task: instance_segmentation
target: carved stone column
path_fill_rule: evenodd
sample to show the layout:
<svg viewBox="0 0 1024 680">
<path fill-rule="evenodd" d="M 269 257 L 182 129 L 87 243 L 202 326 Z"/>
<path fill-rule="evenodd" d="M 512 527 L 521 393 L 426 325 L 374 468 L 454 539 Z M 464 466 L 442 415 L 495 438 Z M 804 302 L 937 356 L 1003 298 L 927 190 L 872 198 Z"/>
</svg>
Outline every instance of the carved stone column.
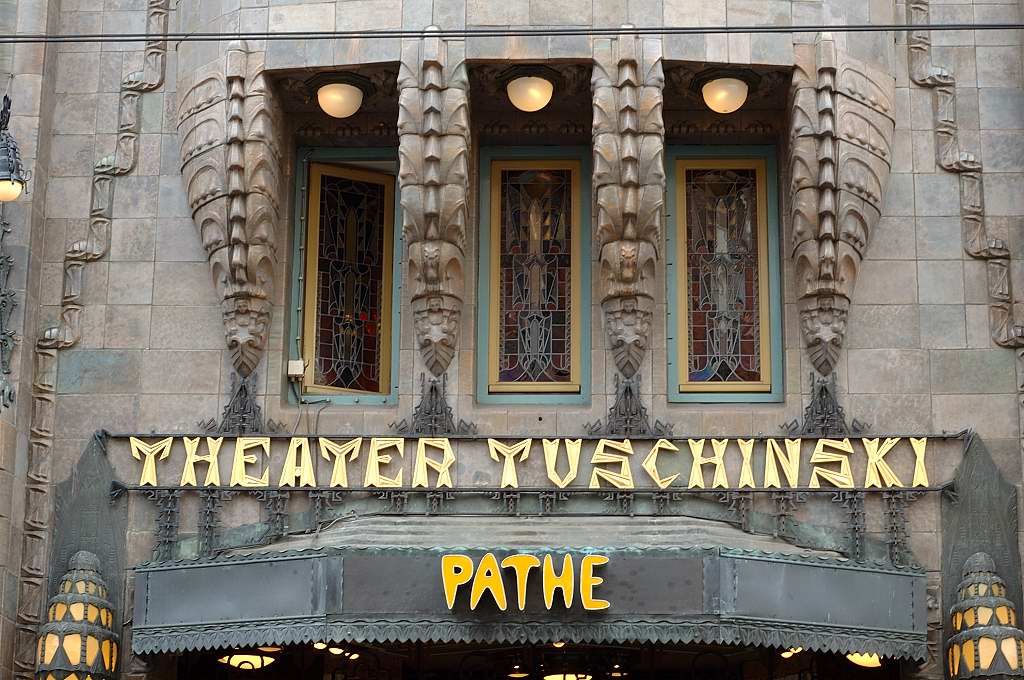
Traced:
<svg viewBox="0 0 1024 680">
<path fill-rule="evenodd" d="M 428 37 L 404 42 L 398 81 L 399 93 L 399 177 L 404 239 L 409 249 L 408 279 L 411 290 L 411 305 L 417 346 L 431 378 L 423 381 L 423 400 L 412 421 L 415 430 L 429 391 L 435 393 L 431 402 L 448 412 L 442 379 L 455 356 L 465 288 L 465 234 L 467 218 L 468 167 L 469 143 L 468 80 L 464 57 L 464 41 Z"/>
<path fill-rule="evenodd" d="M 662 231 L 665 186 L 664 153 L 662 42 L 660 38 L 625 35 L 617 38 L 595 39 L 592 82 L 593 106 L 593 180 L 596 197 L 596 230 L 601 249 L 600 262 L 601 299 L 608 345 L 622 380 L 617 387 L 616 404 L 604 429 L 619 434 L 639 434 L 650 430 L 645 409 L 639 399 L 639 372 L 649 346 L 654 303 L 655 267 Z"/>
<path fill-rule="evenodd" d="M 873 230 L 878 221 L 890 169 L 894 128 L 893 107 L 895 82 L 891 74 L 860 61 L 837 49 L 831 34 L 822 33 L 812 51 L 805 52 L 794 73 L 791 100 L 790 162 L 792 242 L 802 334 L 812 363 L 820 374 L 828 375 L 834 370 L 845 334 L 851 295 L 862 259 Z"/>
<path fill-rule="evenodd" d="M 233 41 L 222 60 L 179 77 L 178 127 L 181 149 L 182 173 L 192 214 L 208 256 L 215 287 L 221 299 L 228 346 L 236 372 L 247 379 L 256 368 L 267 346 L 276 262 L 276 232 L 280 214 L 280 152 L 276 133 L 281 113 L 264 76 L 264 53 L 249 52 L 245 41 Z"/>
</svg>

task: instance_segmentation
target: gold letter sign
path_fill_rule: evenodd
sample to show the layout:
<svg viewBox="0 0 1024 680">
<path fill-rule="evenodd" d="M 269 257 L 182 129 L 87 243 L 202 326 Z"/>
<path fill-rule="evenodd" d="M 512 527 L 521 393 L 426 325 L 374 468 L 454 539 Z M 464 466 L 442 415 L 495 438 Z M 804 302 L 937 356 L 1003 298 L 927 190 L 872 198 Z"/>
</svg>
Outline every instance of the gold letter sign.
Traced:
<svg viewBox="0 0 1024 680">
<path fill-rule="evenodd" d="M 792 438 L 593 439 L 492 437 L 468 438 L 422 437 L 373 437 L 364 442 L 364 437 L 340 438 L 293 436 L 135 436 L 128 437 L 130 455 L 140 464 L 138 487 L 167 485 L 170 477 L 182 488 L 221 487 L 300 489 L 394 489 L 453 488 L 456 469 L 473 482 L 471 488 L 481 489 L 482 469 L 489 466 L 501 489 L 519 489 L 521 479 L 540 480 L 549 487 L 629 490 L 744 489 L 874 489 L 931 488 L 927 437 Z M 581 475 L 581 461 L 589 461 L 590 471 Z M 542 447 L 543 460 L 532 454 Z M 634 460 L 633 452 L 647 452 Z"/>
<path fill-rule="evenodd" d="M 545 608 L 551 610 L 556 602 L 555 591 L 561 591 L 561 602 L 567 610 L 573 605 L 577 580 L 572 554 L 563 554 L 560 573 L 556 572 L 554 556 L 545 553 L 542 562 L 539 556 L 526 553 L 508 555 L 499 561 L 493 552 L 486 552 L 475 566 L 472 558 L 463 554 L 447 554 L 442 556 L 441 563 L 442 584 L 447 607 L 454 609 L 460 588 L 468 584 L 470 588 L 469 610 L 476 610 L 486 594 L 498 609 L 505 612 L 508 607 L 508 594 L 506 590 L 506 573 L 510 576 L 509 581 L 515 589 L 515 600 L 519 610 L 524 611 L 527 605 L 527 588 L 532 575 L 539 566 Z M 586 554 L 580 561 L 578 584 L 580 606 L 589 611 L 608 609 L 611 603 L 596 597 L 594 591 L 604 580 L 594 573 L 597 568 L 609 563 L 608 556 L 597 554 Z"/>
</svg>

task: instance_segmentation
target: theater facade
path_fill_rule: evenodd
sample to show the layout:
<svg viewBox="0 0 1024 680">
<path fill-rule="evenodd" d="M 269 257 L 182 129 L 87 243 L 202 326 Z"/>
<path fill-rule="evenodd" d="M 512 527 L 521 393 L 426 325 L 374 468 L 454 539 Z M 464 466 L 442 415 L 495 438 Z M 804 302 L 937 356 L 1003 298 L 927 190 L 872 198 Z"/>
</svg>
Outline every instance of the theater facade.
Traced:
<svg viewBox="0 0 1024 680">
<path fill-rule="evenodd" d="M 0 27 L 26 42 L 0 44 L 0 70 L 12 73 L 0 168 L 28 189 L 2 205 L 0 341 L 0 676 L 22 680 L 337 679 L 594 680 L 971 679 L 1024 677 L 1021 556 L 1023 313 L 1014 291 L 1024 285 L 1024 93 L 1019 29 L 938 30 L 934 24 L 1020 24 L 1020 3 L 859 0 L 502 0 L 116 0 L 15 0 L 0 4 Z M 42 32 L 104 35 L 45 44 L 27 38 Z"/>
</svg>

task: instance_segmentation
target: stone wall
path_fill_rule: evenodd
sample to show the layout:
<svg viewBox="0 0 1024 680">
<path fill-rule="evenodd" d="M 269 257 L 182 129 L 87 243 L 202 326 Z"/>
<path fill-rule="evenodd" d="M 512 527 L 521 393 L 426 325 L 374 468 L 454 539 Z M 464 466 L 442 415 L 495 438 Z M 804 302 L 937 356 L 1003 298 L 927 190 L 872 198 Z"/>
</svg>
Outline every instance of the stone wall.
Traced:
<svg viewBox="0 0 1024 680">
<path fill-rule="evenodd" d="M 852 292 L 846 338 L 835 367 L 842 406 L 877 432 L 921 433 L 978 429 L 1006 477 L 1021 484 L 1020 370 L 1013 350 L 999 345 L 989 318 L 993 303 L 990 261 L 965 251 L 960 173 L 942 166 L 944 120 L 936 112 L 933 88 L 913 81 L 907 33 L 834 33 L 837 48 L 890 73 L 896 85 L 892 166 L 881 211 Z M 222 305 L 182 182 L 178 84 L 226 58 L 231 42 L 170 44 L 162 86 L 140 93 L 136 164 L 113 183 L 108 247 L 82 266 L 79 337 L 56 354 L 51 478 L 65 479 L 93 431 L 195 431 L 198 421 L 218 416 L 232 390 L 233 360 L 225 341 Z M 22 507 L 34 387 L 34 351 L 43 329 L 60 328 L 66 307 L 68 251 L 89 238 L 97 162 L 118 153 L 120 106 L 127 77 L 146 68 L 146 45 L 138 43 L 23 45 L 0 57 L 0 68 L 14 69 L 12 130 L 34 175 L 31 194 L 8 208 L 19 304 L 15 330 L 24 338 L 16 354 L 17 405 L 0 418 L 0 676 L 11 667 L 21 547 Z M 180 0 L 168 15 L 171 31 L 258 31 L 552 25 L 603 26 L 891 23 L 907 16 L 906 5 L 880 0 L 592 0 L 463 0 L 350 0 L 336 2 Z M 982 165 L 985 233 L 1006 243 L 1012 289 L 1024 290 L 1024 81 L 1019 33 L 969 31 L 932 34 L 929 58 L 955 75 L 959 148 L 973 153 Z M 300 410 L 286 400 L 283 362 L 293 333 L 286 328 L 290 282 L 292 148 L 285 139 L 270 327 L 258 374 L 260 399 L 267 416 L 301 431 L 387 433 L 392 422 L 409 416 L 418 399 L 420 367 L 409 299 L 403 296 L 398 407 L 334 406 Z M 484 407 L 474 401 L 476 278 L 476 187 L 471 178 L 465 249 L 465 294 L 457 355 L 447 373 L 455 416 L 476 423 L 482 433 L 574 434 L 606 413 L 614 396 L 615 365 L 607 351 L 599 280 L 592 280 L 592 403 L 586 407 Z M 777 405 L 667 404 L 665 300 L 655 298 L 650 346 L 640 370 L 644 398 L 653 417 L 674 424 L 676 434 L 773 434 L 803 411 L 811 368 L 801 335 L 795 267 L 787 248 L 783 255 L 786 402 Z M 0 3 L 0 25 L 20 31 L 146 33 L 153 3 L 142 0 L 9 0 Z M 663 59 L 791 66 L 816 37 L 813 33 L 664 37 Z M 270 71 L 402 60 L 401 39 L 248 42 L 246 49 Z M 592 59 L 594 39 L 579 37 L 468 38 L 464 56 L 470 60 Z M 932 22 L 1020 22 L 1020 2 L 929 2 Z M 922 560 L 934 567 L 938 546 L 920 546 Z M 664 290 L 664 256 L 658 260 L 654 290 Z M 790 224 L 783 210 L 783 244 L 790 244 Z M 600 252 L 594 248 L 591 271 L 599 272 Z"/>
</svg>

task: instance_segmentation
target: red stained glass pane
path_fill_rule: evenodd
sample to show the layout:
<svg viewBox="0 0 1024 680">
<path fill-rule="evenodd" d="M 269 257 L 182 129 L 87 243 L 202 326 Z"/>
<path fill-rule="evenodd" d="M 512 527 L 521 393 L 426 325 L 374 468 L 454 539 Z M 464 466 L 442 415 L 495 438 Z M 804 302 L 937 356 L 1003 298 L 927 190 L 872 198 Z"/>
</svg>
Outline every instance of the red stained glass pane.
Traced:
<svg viewBox="0 0 1024 680">
<path fill-rule="evenodd" d="M 759 253 L 757 190 L 756 170 L 752 169 L 690 169 L 685 172 L 686 209 L 688 349 L 688 381 L 701 383 L 762 382 L 761 351 Z"/>
<path fill-rule="evenodd" d="M 567 383 L 571 381 L 571 314 L 572 170 L 506 169 L 500 173 L 499 296 L 499 382 Z"/>
<path fill-rule="evenodd" d="M 316 335 L 314 378 L 317 385 L 371 392 L 381 392 L 382 337 L 378 332 L 376 319 L 381 318 L 384 299 L 383 281 L 385 264 L 386 188 L 383 184 L 324 174 L 321 178 L 318 233 Z"/>
</svg>

